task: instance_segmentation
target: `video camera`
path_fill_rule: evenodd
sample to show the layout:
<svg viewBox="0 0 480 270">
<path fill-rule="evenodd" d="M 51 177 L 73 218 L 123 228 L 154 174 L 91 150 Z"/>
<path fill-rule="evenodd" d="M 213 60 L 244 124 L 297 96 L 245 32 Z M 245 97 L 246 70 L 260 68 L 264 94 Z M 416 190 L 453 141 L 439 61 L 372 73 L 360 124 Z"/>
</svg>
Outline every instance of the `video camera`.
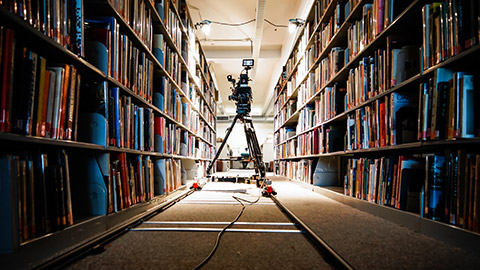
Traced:
<svg viewBox="0 0 480 270">
<path fill-rule="evenodd" d="M 232 88 L 232 94 L 228 96 L 228 100 L 234 100 L 237 107 L 237 114 L 246 115 L 250 114 L 251 108 L 251 103 L 253 99 L 252 94 L 251 88 L 248 84 L 249 81 L 248 72 L 254 65 L 254 59 L 244 59 L 241 65 L 245 68 L 241 71 L 238 83 L 231 75 L 227 75 L 227 80 L 232 83 L 233 87 Z M 241 73 L 244 71 L 246 73 Z"/>
</svg>

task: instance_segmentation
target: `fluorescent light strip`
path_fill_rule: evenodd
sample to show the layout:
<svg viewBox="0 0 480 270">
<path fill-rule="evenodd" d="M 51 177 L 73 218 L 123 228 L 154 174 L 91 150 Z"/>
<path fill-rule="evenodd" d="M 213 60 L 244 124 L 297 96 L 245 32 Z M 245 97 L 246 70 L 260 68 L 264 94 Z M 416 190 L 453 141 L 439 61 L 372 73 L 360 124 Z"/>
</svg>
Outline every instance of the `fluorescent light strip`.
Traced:
<svg viewBox="0 0 480 270">
<path fill-rule="evenodd" d="M 229 222 L 218 222 L 198 221 L 200 222 L 192 221 L 144 221 L 146 222 L 142 222 L 142 224 L 175 224 L 196 225 L 227 225 L 231 223 Z M 256 225 L 277 226 L 294 226 L 297 224 L 292 223 L 270 222 L 236 222 L 232 225 Z"/>
<path fill-rule="evenodd" d="M 129 230 L 132 231 L 168 231 L 191 232 L 219 232 L 223 230 L 222 228 L 133 228 Z M 241 232 L 264 233 L 304 233 L 304 231 L 298 230 L 287 230 L 265 229 L 237 229 L 229 228 L 225 230 L 227 231 L 225 232 Z"/>
</svg>

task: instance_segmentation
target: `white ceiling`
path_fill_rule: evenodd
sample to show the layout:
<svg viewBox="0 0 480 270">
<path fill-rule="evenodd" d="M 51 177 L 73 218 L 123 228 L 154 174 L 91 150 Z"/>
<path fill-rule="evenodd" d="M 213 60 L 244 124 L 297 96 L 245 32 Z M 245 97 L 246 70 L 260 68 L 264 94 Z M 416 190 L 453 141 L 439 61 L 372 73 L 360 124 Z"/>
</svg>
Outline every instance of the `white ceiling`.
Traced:
<svg viewBox="0 0 480 270">
<path fill-rule="evenodd" d="M 253 43 L 256 35 L 255 30 L 255 22 L 240 26 L 228 26 L 212 23 L 210 32 L 208 36 L 197 29 L 197 35 L 202 42 L 202 46 L 215 73 L 221 99 L 220 106 L 225 112 L 219 111 L 218 115 L 235 115 L 235 103 L 228 100 L 228 96 L 231 92 L 230 88 L 231 84 L 225 79 L 229 73 L 236 79 L 242 70 L 241 60 L 245 58 L 252 58 Z M 275 27 L 264 21 L 261 39 L 261 48 L 258 61 L 254 64 L 256 68 L 254 80 L 251 84 L 253 94 L 252 115 L 271 115 L 273 111 L 271 102 L 273 89 L 285 61 L 293 39 L 286 27 Z M 192 0 L 188 0 L 189 8 L 193 22 L 196 23 L 205 20 L 215 21 L 225 23 L 242 23 L 256 18 L 257 0 Z M 302 17 L 305 7 L 310 0 L 258 0 L 266 2 L 264 18 L 275 24 L 288 26 L 288 19 Z"/>
</svg>

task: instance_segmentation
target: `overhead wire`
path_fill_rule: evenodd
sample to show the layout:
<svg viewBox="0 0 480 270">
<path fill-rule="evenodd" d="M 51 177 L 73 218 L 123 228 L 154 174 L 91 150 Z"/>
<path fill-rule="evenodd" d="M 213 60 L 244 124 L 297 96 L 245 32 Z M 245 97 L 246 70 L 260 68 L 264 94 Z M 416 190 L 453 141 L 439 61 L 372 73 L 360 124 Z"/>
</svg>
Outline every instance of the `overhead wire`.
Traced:
<svg viewBox="0 0 480 270">
<path fill-rule="evenodd" d="M 209 21 L 210 23 L 227 26 L 231 26 L 236 27 L 245 25 L 256 21 L 256 19 L 252 19 L 247 21 L 239 23 L 231 23 L 208 20 L 205 21 Z M 274 27 L 281 28 L 289 28 L 287 27 L 289 26 L 285 25 L 276 24 L 267 19 L 265 19 L 263 20 Z"/>
</svg>

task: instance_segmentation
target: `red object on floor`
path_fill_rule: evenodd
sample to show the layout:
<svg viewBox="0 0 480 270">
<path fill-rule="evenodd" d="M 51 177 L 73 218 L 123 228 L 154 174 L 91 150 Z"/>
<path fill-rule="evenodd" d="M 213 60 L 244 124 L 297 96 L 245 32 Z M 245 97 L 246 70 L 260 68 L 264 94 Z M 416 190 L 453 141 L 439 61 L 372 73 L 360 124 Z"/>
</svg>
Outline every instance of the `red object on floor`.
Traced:
<svg viewBox="0 0 480 270">
<path fill-rule="evenodd" d="M 193 188 L 196 189 L 198 188 L 198 183 L 196 182 L 193 183 Z"/>
</svg>

